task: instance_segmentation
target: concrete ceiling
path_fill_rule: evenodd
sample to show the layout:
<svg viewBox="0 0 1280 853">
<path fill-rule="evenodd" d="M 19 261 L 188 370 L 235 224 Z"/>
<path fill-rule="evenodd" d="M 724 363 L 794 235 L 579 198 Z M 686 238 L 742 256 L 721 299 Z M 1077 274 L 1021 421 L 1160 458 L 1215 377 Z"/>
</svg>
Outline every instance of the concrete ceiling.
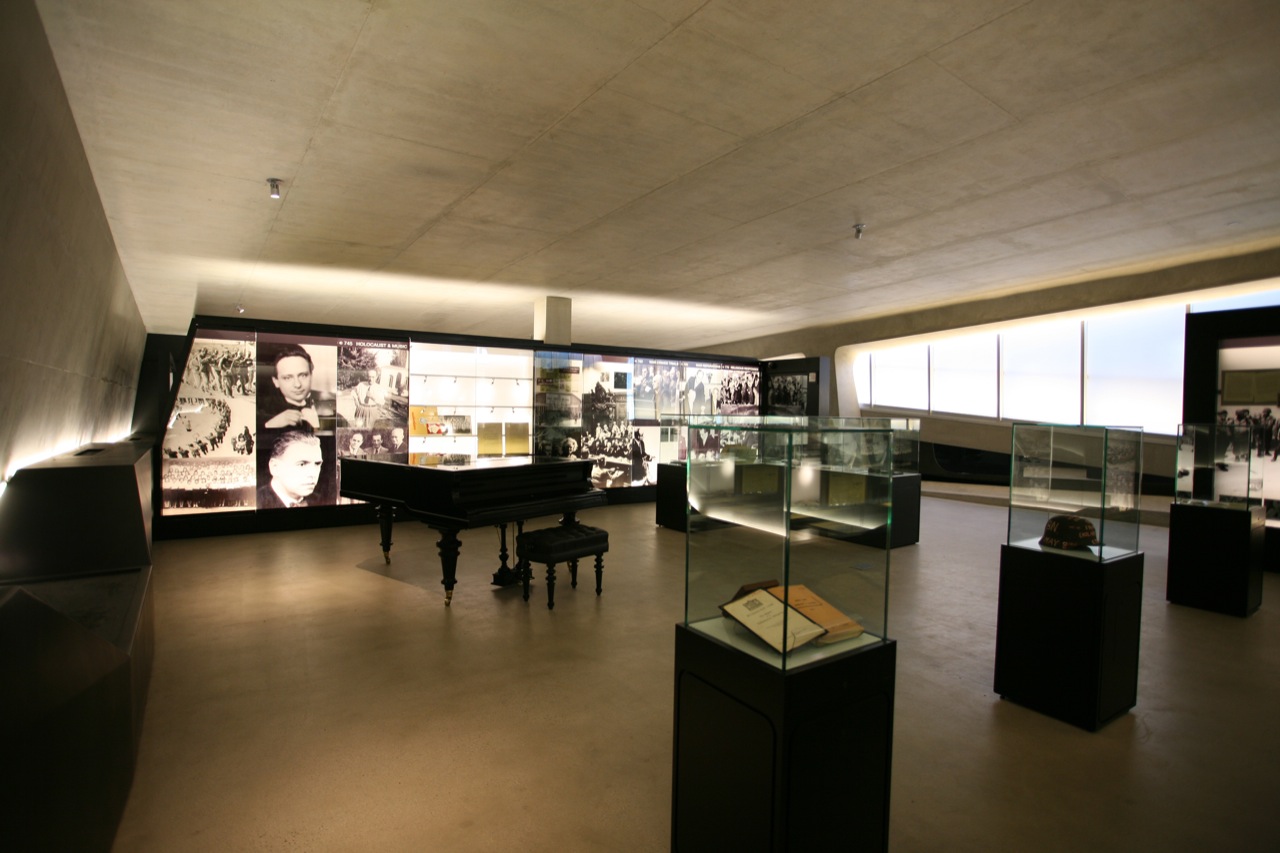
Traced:
<svg viewBox="0 0 1280 853">
<path fill-rule="evenodd" d="M 383 0 L 37 0 L 126 273 L 149 332 L 185 333 L 193 313 L 228 315 L 242 302 L 247 317 L 530 338 L 536 301 L 551 295 L 571 298 L 575 342 L 683 349 L 1270 249 L 1280 242 L 1280 3 L 1270 0 Z M 268 198 L 268 177 L 282 179 L 282 199 Z"/>
</svg>

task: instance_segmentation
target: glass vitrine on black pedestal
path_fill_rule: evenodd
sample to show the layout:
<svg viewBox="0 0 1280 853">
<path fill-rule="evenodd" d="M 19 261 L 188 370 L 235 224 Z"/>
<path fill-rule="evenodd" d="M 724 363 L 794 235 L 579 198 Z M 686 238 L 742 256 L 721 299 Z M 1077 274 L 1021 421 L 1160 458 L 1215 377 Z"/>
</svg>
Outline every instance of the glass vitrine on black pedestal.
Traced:
<svg viewBox="0 0 1280 853">
<path fill-rule="evenodd" d="M 690 853 L 712 850 L 761 851 L 840 849 L 886 850 L 896 645 L 887 635 L 888 536 L 869 546 L 864 536 L 878 529 L 887 535 L 892 511 L 890 431 L 757 422 L 691 419 L 688 425 L 688 517 L 685 616 L 676 627 L 675 715 L 672 850 Z"/>
<path fill-rule="evenodd" d="M 826 420 L 833 425 L 858 426 L 877 429 L 886 428 L 891 430 L 893 523 L 890 530 L 890 547 L 895 548 L 916 544 L 920 537 L 921 478 L 919 462 L 920 456 L 920 420 L 916 418 L 846 418 Z"/>
<path fill-rule="evenodd" d="M 1013 427 L 1011 484 L 1007 542 L 1001 550 L 994 689 L 1005 699 L 1092 731 L 1136 705 L 1143 565 L 1139 544 L 1142 434 L 1139 430 L 1102 427 L 1018 424 Z"/>
<path fill-rule="evenodd" d="M 1175 498 L 1170 510 L 1169 552 L 1166 597 L 1172 603 L 1243 617 L 1252 614 L 1261 605 L 1265 548 L 1265 511 L 1263 505 L 1263 460 L 1260 453 L 1255 459 L 1257 432 L 1246 424 L 1181 424 L 1177 445 Z"/>
</svg>

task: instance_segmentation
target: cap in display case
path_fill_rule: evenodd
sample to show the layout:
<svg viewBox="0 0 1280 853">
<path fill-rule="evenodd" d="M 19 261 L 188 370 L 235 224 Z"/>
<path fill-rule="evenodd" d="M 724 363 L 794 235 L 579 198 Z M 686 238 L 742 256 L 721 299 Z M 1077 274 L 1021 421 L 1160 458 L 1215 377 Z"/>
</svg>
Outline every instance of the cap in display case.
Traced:
<svg viewBox="0 0 1280 853">
<path fill-rule="evenodd" d="M 1008 546 L 1068 554 L 1079 558 L 1102 561 L 1137 553 L 1139 544 L 1142 431 L 1137 428 L 1035 424 L 1014 424 L 1012 441 Z"/>
</svg>

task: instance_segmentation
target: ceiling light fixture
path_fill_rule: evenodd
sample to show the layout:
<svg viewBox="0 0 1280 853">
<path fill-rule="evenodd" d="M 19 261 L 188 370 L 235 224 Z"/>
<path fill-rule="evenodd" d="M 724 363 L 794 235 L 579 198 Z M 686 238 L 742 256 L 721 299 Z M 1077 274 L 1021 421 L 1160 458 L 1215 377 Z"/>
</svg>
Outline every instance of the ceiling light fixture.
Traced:
<svg viewBox="0 0 1280 853">
<path fill-rule="evenodd" d="M 238 314 L 242 314 L 245 312 L 245 308 L 241 302 L 236 302 L 235 309 Z"/>
<path fill-rule="evenodd" d="M 855 233 L 855 239 L 861 239 L 866 226 L 864 223 L 858 223 L 853 226 Z"/>
<path fill-rule="evenodd" d="M 272 178 L 266 179 L 270 189 L 270 197 L 273 199 L 280 199 L 280 179 Z"/>
</svg>

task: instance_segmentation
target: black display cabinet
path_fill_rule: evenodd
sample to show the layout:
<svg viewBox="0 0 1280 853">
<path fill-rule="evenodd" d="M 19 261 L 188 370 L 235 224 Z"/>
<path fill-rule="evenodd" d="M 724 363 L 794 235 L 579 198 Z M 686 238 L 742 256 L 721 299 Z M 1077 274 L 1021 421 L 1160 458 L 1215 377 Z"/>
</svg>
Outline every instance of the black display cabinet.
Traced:
<svg viewBox="0 0 1280 853">
<path fill-rule="evenodd" d="M 1175 501 L 1170 510 L 1169 549 L 1166 595 L 1168 602 L 1241 617 L 1250 616 L 1261 604 L 1264 568 L 1267 557 L 1263 475 L 1265 468 L 1262 457 L 1253 453 L 1263 440 L 1270 441 L 1269 431 L 1246 423 L 1180 424 L 1177 444 Z"/>
<path fill-rule="evenodd" d="M 1261 506 L 1237 508 L 1176 503 L 1170 507 L 1169 548 L 1166 599 L 1172 603 L 1246 618 L 1258 609 L 1262 599 L 1265 546 L 1265 513 Z"/>
<path fill-rule="evenodd" d="M 666 528 L 682 531 L 686 531 L 686 509 L 687 505 L 686 466 L 684 462 L 661 462 L 657 467 L 656 501 L 655 506 L 655 523 Z"/>
<path fill-rule="evenodd" d="M 891 639 L 811 665 L 783 671 L 679 624 L 676 630 L 675 716 L 672 851 L 683 853 L 723 850 L 738 853 L 836 850 L 887 851 L 896 647 Z"/>
<path fill-rule="evenodd" d="M 1067 554 L 1045 553 L 1004 545 L 1001 554 L 994 688 L 1003 698 L 1093 732 L 1136 705 L 1144 554 L 1138 553 L 1107 561 L 1086 561 Z"/>
<path fill-rule="evenodd" d="M 109 850 L 131 786 L 153 660 L 154 616 L 150 566 L 152 458 L 151 439 L 139 437 L 111 444 L 93 444 L 21 469 L 13 477 L 0 504 L 0 728 L 7 736 L 0 781 L 0 846 L 7 850 Z"/>
</svg>

